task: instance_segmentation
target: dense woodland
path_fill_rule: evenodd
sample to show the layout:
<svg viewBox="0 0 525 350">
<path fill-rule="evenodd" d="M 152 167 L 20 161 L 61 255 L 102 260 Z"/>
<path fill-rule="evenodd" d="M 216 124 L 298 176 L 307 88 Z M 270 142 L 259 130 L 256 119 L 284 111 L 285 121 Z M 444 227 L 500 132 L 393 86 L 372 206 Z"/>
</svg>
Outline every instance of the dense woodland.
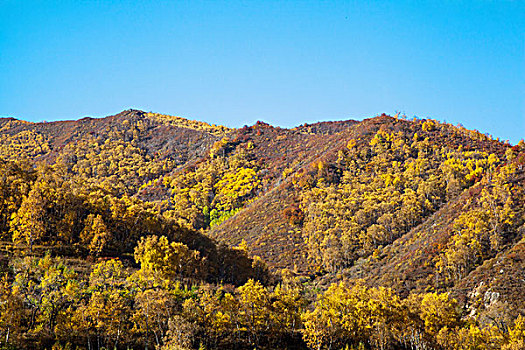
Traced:
<svg viewBox="0 0 525 350">
<path fill-rule="evenodd" d="M 131 109 L 107 118 L 47 123 L 29 123 L 10 118 L 0 120 L 0 348 L 5 349 L 389 349 L 525 349 L 525 142 L 512 146 L 478 132 L 440 122 L 384 115 L 362 121 L 327 122 L 287 129 L 276 128 L 262 122 L 236 129 Z"/>
</svg>

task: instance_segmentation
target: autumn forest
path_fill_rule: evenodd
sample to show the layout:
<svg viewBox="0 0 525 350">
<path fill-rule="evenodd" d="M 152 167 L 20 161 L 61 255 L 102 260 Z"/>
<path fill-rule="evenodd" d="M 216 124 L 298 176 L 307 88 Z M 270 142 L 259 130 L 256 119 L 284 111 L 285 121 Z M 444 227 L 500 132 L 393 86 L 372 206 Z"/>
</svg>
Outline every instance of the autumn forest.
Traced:
<svg viewBox="0 0 525 350">
<path fill-rule="evenodd" d="M 0 349 L 179 349 L 363 349 L 462 349 L 525 349 L 525 142 L 512 145 L 474 130 L 433 120 L 382 115 L 360 121 L 323 122 L 284 129 L 261 122 L 237 129 L 137 110 L 129 110 L 105 118 L 35 124 L 10 118 L 0 119 Z"/>
</svg>

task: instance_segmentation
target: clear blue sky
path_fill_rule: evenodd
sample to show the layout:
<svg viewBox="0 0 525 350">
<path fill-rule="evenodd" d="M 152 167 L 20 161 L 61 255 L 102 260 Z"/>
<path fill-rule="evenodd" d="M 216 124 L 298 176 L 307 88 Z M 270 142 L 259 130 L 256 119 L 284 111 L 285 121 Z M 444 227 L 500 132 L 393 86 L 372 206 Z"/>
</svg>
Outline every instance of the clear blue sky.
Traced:
<svg viewBox="0 0 525 350">
<path fill-rule="evenodd" d="M 0 114 L 32 121 L 67 119 L 114 114 L 124 109 L 136 108 L 238 127 L 260 120 L 286 127 L 322 120 L 361 119 L 381 113 L 403 112 L 410 117 L 432 118 L 466 126 L 517 143 L 525 134 L 525 1 L 486 0 L 458 1 L 182 1 L 72 1 L 0 0 Z"/>
</svg>

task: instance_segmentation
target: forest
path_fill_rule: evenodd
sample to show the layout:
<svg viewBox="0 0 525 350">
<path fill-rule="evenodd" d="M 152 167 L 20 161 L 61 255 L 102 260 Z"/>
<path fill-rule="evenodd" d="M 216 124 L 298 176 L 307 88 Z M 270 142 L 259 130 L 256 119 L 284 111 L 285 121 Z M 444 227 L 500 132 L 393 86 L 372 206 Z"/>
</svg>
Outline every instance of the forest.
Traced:
<svg viewBox="0 0 525 350">
<path fill-rule="evenodd" d="M 149 112 L 129 110 L 107 118 L 34 124 L 10 118 L 0 119 L 0 349 L 317 349 L 407 349 L 427 350 L 525 349 L 525 141 L 512 145 L 476 131 L 434 120 L 382 115 L 360 121 L 324 122 L 283 129 L 262 122 L 236 129 Z"/>
</svg>

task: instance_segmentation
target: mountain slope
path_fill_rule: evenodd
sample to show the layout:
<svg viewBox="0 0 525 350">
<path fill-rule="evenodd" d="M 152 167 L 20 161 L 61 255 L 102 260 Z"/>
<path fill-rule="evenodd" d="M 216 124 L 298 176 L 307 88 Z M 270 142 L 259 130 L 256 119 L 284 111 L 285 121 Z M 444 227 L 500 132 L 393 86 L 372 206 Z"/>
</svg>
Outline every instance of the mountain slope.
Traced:
<svg viewBox="0 0 525 350">
<path fill-rule="evenodd" d="M 525 340 L 523 326 L 525 283 L 525 143 L 511 146 L 475 131 L 431 120 L 411 120 L 383 115 L 361 121 L 325 122 L 285 129 L 263 123 L 232 129 L 177 117 L 131 110 L 110 117 L 51 123 L 29 123 L 9 118 L 0 120 L 0 339 L 23 348 L 49 348 L 56 342 L 91 348 L 95 338 L 99 347 L 142 347 L 151 342 L 188 348 L 328 348 L 332 346 L 379 349 L 519 348 Z"/>
</svg>

